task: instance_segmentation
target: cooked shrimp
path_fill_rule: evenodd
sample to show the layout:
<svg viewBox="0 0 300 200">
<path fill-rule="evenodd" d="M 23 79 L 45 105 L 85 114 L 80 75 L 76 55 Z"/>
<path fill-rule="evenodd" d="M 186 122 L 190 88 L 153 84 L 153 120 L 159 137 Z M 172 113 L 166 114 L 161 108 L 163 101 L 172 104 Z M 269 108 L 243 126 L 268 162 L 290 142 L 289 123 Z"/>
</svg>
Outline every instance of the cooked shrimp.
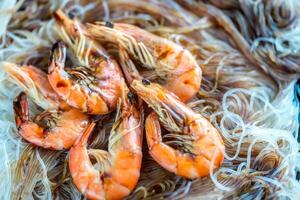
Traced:
<svg viewBox="0 0 300 200">
<path fill-rule="evenodd" d="M 101 56 L 100 54 L 96 55 L 90 55 L 89 62 L 92 66 L 90 68 L 84 67 L 76 67 L 65 70 L 66 52 L 66 47 L 62 41 L 56 43 L 53 47 L 51 58 L 51 63 L 49 68 L 48 77 L 50 83 L 53 89 L 58 93 L 60 97 L 73 107 L 90 114 L 105 114 L 113 111 L 116 107 L 118 98 L 120 97 L 122 76 L 121 72 L 117 65 L 113 64 L 108 57 Z"/>
<path fill-rule="evenodd" d="M 65 71 L 64 67 L 65 61 L 65 48 L 63 43 L 56 44 L 54 50 L 51 63 L 49 70 L 49 79 L 52 86 L 57 93 L 72 106 L 90 114 L 105 114 L 110 112 L 116 108 L 117 103 L 121 90 L 120 86 L 122 78 L 122 74 L 117 62 L 109 55 L 101 45 L 96 42 L 87 34 L 86 29 L 79 21 L 69 19 L 61 10 L 57 10 L 53 15 L 59 30 L 58 32 L 64 42 L 68 45 L 68 49 L 72 51 L 71 55 L 76 58 L 76 62 L 83 67 L 78 67 Z"/>
<path fill-rule="evenodd" d="M 27 102 L 27 97 L 24 92 L 19 95 L 14 103 L 14 107 L 16 123 L 20 134 L 27 141 L 38 146 L 45 148 L 57 150 L 68 149 L 74 143 L 76 139 L 82 132 L 88 121 L 88 117 L 77 110 L 73 109 L 70 109 L 63 100 L 62 101 L 49 84 L 46 73 L 33 66 L 24 66 L 20 67 L 12 63 L 5 63 L 3 69 L 8 73 L 15 83 L 22 87 L 25 91 L 33 100 L 36 103 L 46 111 L 36 116 L 32 122 L 29 117 Z"/>
<path fill-rule="evenodd" d="M 224 156 L 224 144 L 222 139 L 218 132 L 211 123 L 199 114 L 196 113 L 179 100 L 174 94 L 164 89 L 160 85 L 144 80 L 140 81 L 134 80 L 131 85 L 136 92 L 149 106 L 153 108 L 155 112 L 153 112 L 147 117 L 145 125 L 146 136 L 150 154 L 156 162 L 169 171 L 181 176 L 191 179 L 207 176 L 210 172 L 210 167 L 214 170 L 222 164 Z M 168 133 L 162 136 L 161 123 Z M 163 139 L 167 139 L 170 140 L 164 143 Z"/>
<path fill-rule="evenodd" d="M 163 82 L 163 86 L 174 93 L 183 101 L 188 101 L 199 91 L 202 76 L 202 72 L 191 53 L 175 43 L 164 38 L 155 35 L 130 24 L 118 23 L 113 24 L 113 28 L 108 27 L 103 25 L 103 22 L 96 25 L 90 24 L 88 26 L 88 32 L 94 36 L 98 41 L 106 41 L 118 44 L 127 50 L 133 58 L 138 60 L 146 67 L 155 71 L 156 76 L 160 78 Z"/>
<path fill-rule="evenodd" d="M 35 117 L 33 121 L 29 120 L 29 115 L 27 98 L 26 94 L 22 91 L 16 98 L 13 104 L 14 111 L 15 115 L 15 119 L 19 134 L 26 140 L 31 143 L 36 145 L 47 149 L 58 150 L 69 149 L 73 145 L 76 140 L 85 129 L 89 121 L 88 116 L 75 109 L 71 109 L 67 111 L 47 111 L 40 114 Z"/>
<path fill-rule="evenodd" d="M 96 169 L 91 162 L 88 154 L 87 145 L 88 139 L 96 123 L 91 123 L 81 138 L 79 138 L 70 151 L 69 166 L 71 175 L 75 184 L 80 192 L 88 199 L 121 199 L 129 195 L 134 188 L 139 178 L 142 158 L 142 153 L 141 149 L 142 141 L 142 117 L 137 109 L 133 105 L 134 101 L 131 93 L 125 90 L 122 95 L 122 104 L 121 113 L 118 114 L 110 135 L 108 147 L 108 151 L 98 150 L 89 150 L 94 152 L 93 155 L 98 157 L 101 161 L 99 170 Z"/>
<path fill-rule="evenodd" d="M 13 82 L 20 86 L 26 93 L 29 97 L 33 99 L 34 102 L 45 110 L 62 108 L 60 109 L 67 109 L 67 104 L 62 100 L 59 97 L 56 93 L 52 88 L 47 78 L 47 74 L 37 68 L 33 66 L 26 65 L 22 66 L 18 66 L 17 64 L 5 62 L 2 63 L 4 71 L 9 75 Z"/>
</svg>

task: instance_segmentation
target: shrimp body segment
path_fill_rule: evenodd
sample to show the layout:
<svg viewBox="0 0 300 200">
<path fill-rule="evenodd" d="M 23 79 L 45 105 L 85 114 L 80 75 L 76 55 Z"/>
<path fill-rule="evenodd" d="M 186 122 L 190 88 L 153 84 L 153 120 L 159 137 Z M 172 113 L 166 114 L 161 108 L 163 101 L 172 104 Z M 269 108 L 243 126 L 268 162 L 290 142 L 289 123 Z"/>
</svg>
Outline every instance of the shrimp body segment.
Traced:
<svg viewBox="0 0 300 200">
<path fill-rule="evenodd" d="M 67 111 L 47 111 L 37 115 L 33 121 L 29 119 L 28 105 L 26 93 L 22 92 L 16 98 L 13 105 L 15 116 L 16 125 L 18 129 L 19 134 L 26 140 L 31 143 L 36 145 L 47 149 L 58 150 L 69 149 L 74 143 L 79 136 L 85 129 L 89 121 L 88 116 L 75 109 L 71 109 Z"/>
<path fill-rule="evenodd" d="M 119 69 L 111 62 L 100 56 L 95 58 L 94 62 L 97 62 L 96 67 L 86 68 L 88 67 L 78 67 L 67 70 L 65 69 L 66 53 L 66 47 L 63 42 L 57 42 L 53 47 L 51 62 L 48 73 L 48 78 L 52 87 L 59 95 L 62 99 L 66 101 L 69 105 L 89 114 L 107 114 L 116 108 L 117 102 L 121 92 L 121 85 L 122 75 Z"/>
<path fill-rule="evenodd" d="M 132 57 L 140 61 L 144 67 L 154 70 L 155 74 L 163 80 L 163 86 L 177 95 L 181 100 L 185 102 L 193 98 L 200 88 L 202 73 L 201 69 L 190 52 L 184 49 L 179 45 L 171 41 L 153 34 L 133 25 L 122 23 L 114 23 L 113 28 L 104 26 L 103 23 L 95 24 L 88 24 L 88 32 L 92 34 L 97 40 L 110 42 L 119 44 L 128 51 Z"/>
<path fill-rule="evenodd" d="M 69 168 L 74 183 L 82 194 L 89 199 L 121 199 L 129 195 L 136 185 L 139 178 L 142 159 L 142 153 L 141 149 L 142 141 L 142 136 L 141 119 L 140 114 L 127 98 L 127 92 L 123 96 L 121 113 L 115 122 L 110 135 L 108 147 L 108 151 L 100 150 L 96 150 L 99 158 L 102 158 L 101 163 L 102 167 L 98 170 L 94 167 L 90 160 L 87 148 L 87 144 L 88 138 L 92 132 L 95 125 L 95 123 L 91 123 L 82 136 L 73 146 L 70 151 Z"/>
<path fill-rule="evenodd" d="M 213 127 L 211 123 L 199 114 L 196 113 L 179 100 L 174 94 L 166 90 L 157 84 L 146 81 L 145 80 L 141 81 L 134 80 L 131 85 L 141 99 L 142 98 L 150 107 L 153 108 L 155 112 L 153 112 L 147 117 L 145 125 L 147 143 L 149 148 L 150 154 L 156 162 L 169 171 L 181 176 L 191 179 L 207 176 L 210 172 L 210 168 L 214 170 L 221 166 L 224 158 L 224 144 L 222 139 L 217 130 Z M 161 124 L 165 129 L 164 131 L 168 133 L 162 136 L 163 129 L 162 131 Z M 164 142 L 165 139 L 169 140 Z"/>
</svg>

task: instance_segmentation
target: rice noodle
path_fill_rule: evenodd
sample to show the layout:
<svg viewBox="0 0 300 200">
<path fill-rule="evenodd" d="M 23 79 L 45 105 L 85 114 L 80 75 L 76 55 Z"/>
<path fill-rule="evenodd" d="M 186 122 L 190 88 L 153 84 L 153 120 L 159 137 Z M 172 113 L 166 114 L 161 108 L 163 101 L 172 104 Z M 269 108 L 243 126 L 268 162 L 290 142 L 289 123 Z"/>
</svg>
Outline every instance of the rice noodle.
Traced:
<svg viewBox="0 0 300 200">
<path fill-rule="evenodd" d="M 300 183 L 296 179 L 296 173 L 300 171 L 300 162 L 299 145 L 297 141 L 299 124 L 298 120 L 299 106 L 297 95 L 300 91 L 295 79 L 300 77 L 300 33 L 300 21 L 299 4 L 297 0 L 254 1 L 250 0 L 242 1 L 235 0 L 227 1 L 212 0 L 208 1 L 138 0 L 112 0 L 108 1 L 64 0 L 55 1 L 3 0 L 0 4 L 0 102 L 0 181 L 0 199 L 83 199 L 73 183 L 68 170 L 68 151 L 50 151 L 31 146 L 18 135 L 13 116 L 12 102 L 15 96 L 24 88 L 5 73 L 3 68 L 5 61 L 19 65 L 31 64 L 44 70 L 47 69 L 50 48 L 57 40 L 62 39 L 51 18 L 51 13 L 59 8 L 63 9 L 66 13 L 85 22 L 106 21 L 131 23 L 173 41 L 187 49 L 194 55 L 203 72 L 203 79 L 200 91 L 195 98 L 187 104 L 212 122 L 223 137 L 226 148 L 224 164 L 216 172 L 211 169 L 209 177 L 195 180 L 186 180 L 168 172 L 151 159 L 146 144 L 143 145 L 143 161 L 140 179 L 135 189 L 127 199 L 251 199 L 268 199 L 285 198 L 296 199 L 300 189 Z M 105 166 L 104 159 L 99 157 L 98 151 L 109 148 L 108 139 L 115 118 L 113 114 L 97 126 L 90 147 L 98 149 L 89 151 L 92 162 L 99 170 Z M 30 109 L 34 112 L 38 109 L 31 105 Z"/>
</svg>

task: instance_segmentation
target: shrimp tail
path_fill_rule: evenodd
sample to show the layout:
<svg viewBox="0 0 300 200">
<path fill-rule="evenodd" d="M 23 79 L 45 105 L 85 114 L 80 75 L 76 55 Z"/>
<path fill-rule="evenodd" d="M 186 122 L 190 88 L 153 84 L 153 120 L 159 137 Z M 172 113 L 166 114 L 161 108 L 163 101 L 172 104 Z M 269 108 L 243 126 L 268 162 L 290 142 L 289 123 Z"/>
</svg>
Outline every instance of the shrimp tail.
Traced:
<svg viewBox="0 0 300 200">
<path fill-rule="evenodd" d="M 13 107 L 15 115 L 15 120 L 17 128 L 19 128 L 20 127 L 22 123 L 29 121 L 29 114 L 28 107 L 27 94 L 26 96 L 25 92 L 21 92 L 15 99 L 13 103 Z"/>
<path fill-rule="evenodd" d="M 66 59 L 66 47 L 63 41 L 58 41 L 53 45 L 50 56 L 50 61 L 49 68 L 48 72 L 51 73 L 55 68 L 56 67 L 64 68 Z"/>
</svg>

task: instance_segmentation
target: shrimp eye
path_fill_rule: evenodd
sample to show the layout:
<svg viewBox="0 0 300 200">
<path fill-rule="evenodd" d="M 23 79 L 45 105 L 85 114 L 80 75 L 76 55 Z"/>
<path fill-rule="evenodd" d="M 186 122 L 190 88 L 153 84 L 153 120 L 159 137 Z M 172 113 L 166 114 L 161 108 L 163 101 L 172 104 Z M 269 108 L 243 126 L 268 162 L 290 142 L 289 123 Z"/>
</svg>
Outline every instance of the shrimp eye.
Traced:
<svg viewBox="0 0 300 200">
<path fill-rule="evenodd" d="M 114 24 L 112 22 L 108 21 L 106 21 L 105 24 L 106 27 L 113 28 L 114 26 Z"/>
<path fill-rule="evenodd" d="M 68 16 L 71 18 L 69 19 L 74 19 L 75 18 L 75 14 L 74 11 L 72 11 L 68 13 Z"/>
<path fill-rule="evenodd" d="M 150 85 L 152 83 L 147 79 L 143 79 L 142 82 L 144 85 Z"/>
<path fill-rule="evenodd" d="M 136 102 L 135 99 L 136 101 L 135 97 L 136 98 L 134 94 L 132 92 L 128 92 L 127 95 L 128 98 L 131 103 L 135 103 Z"/>
</svg>

